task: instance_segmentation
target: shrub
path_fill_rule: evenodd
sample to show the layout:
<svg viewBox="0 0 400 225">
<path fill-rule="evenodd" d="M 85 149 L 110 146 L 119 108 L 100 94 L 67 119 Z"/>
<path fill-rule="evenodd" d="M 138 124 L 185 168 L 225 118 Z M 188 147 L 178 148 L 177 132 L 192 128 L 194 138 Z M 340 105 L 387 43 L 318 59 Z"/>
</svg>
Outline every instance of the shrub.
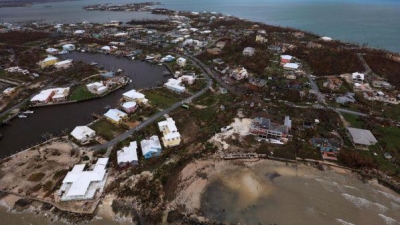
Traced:
<svg viewBox="0 0 400 225">
<path fill-rule="evenodd" d="M 38 182 L 38 181 L 42 180 L 45 175 L 46 174 L 39 172 L 41 173 L 36 173 L 29 176 L 28 181 L 34 182 Z"/>
</svg>

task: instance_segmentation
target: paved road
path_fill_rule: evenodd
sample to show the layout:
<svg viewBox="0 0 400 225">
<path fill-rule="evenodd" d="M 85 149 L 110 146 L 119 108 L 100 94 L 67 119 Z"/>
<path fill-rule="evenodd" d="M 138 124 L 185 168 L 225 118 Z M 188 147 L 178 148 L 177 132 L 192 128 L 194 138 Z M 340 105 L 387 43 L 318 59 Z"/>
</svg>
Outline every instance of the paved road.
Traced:
<svg viewBox="0 0 400 225">
<path fill-rule="evenodd" d="M 324 105 L 326 105 L 325 98 L 324 99 L 324 94 L 321 93 L 318 87 L 318 86 L 310 75 L 307 76 L 311 87 L 316 93 L 318 101 Z"/>
<path fill-rule="evenodd" d="M 104 144 L 98 145 L 91 147 L 92 150 L 98 150 L 108 148 L 111 146 L 115 145 L 121 141 L 126 139 L 130 137 L 133 133 L 139 131 L 144 128 L 156 121 L 159 118 L 179 107 L 183 104 L 187 102 L 189 102 L 198 97 L 202 95 L 212 86 L 213 82 L 209 75 L 203 68 L 204 67 L 200 67 L 203 72 L 204 76 L 208 82 L 206 87 L 199 91 L 193 95 L 181 101 L 177 102 L 171 106 L 153 115 L 148 119 L 144 121 L 139 125 L 136 127 L 131 129 L 120 135 L 116 137 L 110 141 Z"/>
<path fill-rule="evenodd" d="M 364 74 L 368 74 L 373 72 L 372 71 L 369 66 L 364 59 L 361 53 L 357 53 L 357 55 L 359 59 L 362 63 L 365 69 L 365 70 Z"/>
</svg>

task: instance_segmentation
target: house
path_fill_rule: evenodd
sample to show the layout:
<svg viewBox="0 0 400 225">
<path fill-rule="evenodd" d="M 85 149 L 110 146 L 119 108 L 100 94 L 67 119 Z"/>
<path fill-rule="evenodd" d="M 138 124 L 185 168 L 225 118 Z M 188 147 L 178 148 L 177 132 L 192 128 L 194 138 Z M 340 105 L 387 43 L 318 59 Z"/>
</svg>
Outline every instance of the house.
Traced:
<svg viewBox="0 0 400 225">
<path fill-rule="evenodd" d="M 102 46 L 100 50 L 105 53 L 109 53 L 111 51 L 111 47 L 109 46 L 103 46 L 103 48 Z"/>
<path fill-rule="evenodd" d="M 130 35 L 126 32 L 119 32 L 113 35 L 115 37 L 127 37 Z"/>
<path fill-rule="evenodd" d="M 365 79 L 365 75 L 362 73 L 354 72 L 356 73 L 352 73 L 352 78 L 353 82 L 358 83 L 363 83 L 364 79 Z"/>
<path fill-rule="evenodd" d="M 69 59 L 65 60 L 58 62 L 54 64 L 54 67 L 58 69 L 65 69 L 71 66 L 73 61 L 72 59 Z"/>
<path fill-rule="evenodd" d="M 221 54 L 222 50 L 219 48 L 210 48 L 212 49 L 207 49 L 207 53 L 214 55 L 218 55 Z"/>
<path fill-rule="evenodd" d="M 58 59 L 55 57 L 50 55 L 49 54 L 46 58 L 38 63 L 39 65 L 42 69 L 47 67 L 50 66 L 51 66 L 58 62 Z"/>
<path fill-rule="evenodd" d="M 96 136 L 96 132 L 90 128 L 86 126 L 78 126 L 70 133 L 72 137 L 82 144 L 85 144 L 89 142 Z"/>
<path fill-rule="evenodd" d="M 126 119 L 128 115 L 125 113 L 117 109 L 109 109 L 104 115 L 105 118 L 110 121 L 114 123 L 120 123 L 125 119 Z"/>
<path fill-rule="evenodd" d="M 323 87 L 330 88 L 328 89 L 334 90 L 338 90 L 341 86 L 343 83 L 344 82 L 340 79 L 336 77 L 328 77 L 327 81 L 323 83 Z"/>
<path fill-rule="evenodd" d="M 70 44 L 66 44 L 62 46 L 63 50 L 66 51 L 72 51 L 76 49 L 75 46 L 76 45 Z"/>
<path fill-rule="evenodd" d="M 159 136 L 154 135 L 147 139 L 142 140 L 140 144 L 141 144 L 142 152 L 145 159 L 146 159 L 150 158 L 154 156 L 158 156 L 161 152 L 162 149 L 160 141 L 158 137 Z"/>
<path fill-rule="evenodd" d="M 160 62 L 171 62 L 175 60 L 175 57 L 171 56 L 172 55 L 168 55 L 166 56 L 162 58 L 161 58 Z"/>
<path fill-rule="evenodd" d="M 83 35 L 85 32 L 85 30 L 76 30 L 72 33 L 75 35 Z"/>
<path fill-rule="evenodd" d="M 354 103 L 356 101 L 353 95 L 349 94 L 345 94 L 347 95 L 337 97 L 336 100 L 336 102 L 341 104 L 350 103 Z"/>
<path fill-rule="evenodd" d="M 136 140 L 132 142 L 131 141 L 128 147 L 124 147 L 120 150 L 117 151 L 117 162 L 119 166 L 124 166 L 129 164 L 132 165 L 138 165 L 137 145 L 137 144 Z"/>
<path fill-rule="evenodd" d="M 175 124 L 175 121 L 171 118 L 167 118 L 167 120 L 163 121 L 162 121 L 158 123 L 159 129 L 163 134 L 162 141 L 165 147 L 170 147 L 175 146 L 180 144 L 181 140 L 181 138 L 180 133 L 179 133 Z"/>
<path fill-rule="evenodd" d="M 295 63 L 287 63 L 283 65 L 283 68 L 287 70 L 297 70 L 299 68 L 299 64 Z"/>
<path fill-rule="evenodd" d="M 179 65 L 181 67 L 185 67 L 186 65 L 186 61 L 188 61 L 184 58 L 180 57 L 176 60 L 177 65 Z"/>
<path fill-rule="evenodd" d="M 373 86 L 379 88 L 383 88 L 388 89 L 392 88 L 392 85 L 389 83 L 385 81 L 379 80 L 373 80 L 372 83 Z"/>
<path fill-rule="evenodd" d="M 30 101 L 31 103 L 36 104 L 43 104 L 48 103 L 51 101 L 56 102 L 60 102 L 66 100 L 66 99 L 69 94 L 70 88 L 68 87 L 66 88 L 59 88 L 47 89 L 42 91 L 38 94 L 33 97 Z"/>
<path fill-rule="evenodd" d="M 324 160 L 332 160 L 336 161 L 337 159 L 337 154 L 340 149 L 340 143 L 334 140 L 325 138 L 319 138 L 313 137 L 311 141 L 314 147 L 321 151 L 322 156 Z"/>
<path fill-rule="evenodd" d="M 192 85 L 195 81 L 196 79 L 194 75 L 182 75 L 180 78 L 182 82 L 186 82 L 187 84 Z"/>
<path fill-rule="evenodd" d="M 15 87 L 10 87 L 6 88 L 3 92 L 3 94 L 7 95 L 11 95 L 16 89 Z"/>
<path fill-rule="evenodd" d="M 245 78 L 248 78 L 249 75 L 247 71 L 244 67 L 240 68 L 237 68 L 231 71 L 230 76 L 236 79 L 237 80 L 241 80 Z"/>
<path fill-rule="evenodd" d="M 257 135 L 262 138 L 272 138 L 279 139 L 283 137 L 287 137 L 289 132 L 289 130 L 291 127 L 291 121 L 289 117 L 285 118 L 284 125 L 279 125 L 271 122 L 271 120 L 267 118 L 260 117 L 256 117 L 251 124 L 250 131 L 250 133 Z"/>
<path fill-rule="evenodd" d="M 138 103 L 148 104 L 148 99 L 146 99 L 144 94 L 138 92 L 134 89 L 131 89 L 133 90 L 123 93 L 123 98 L 127 101 L 134 101 Z"/>
<path fill-rule="evenodd" d="M 260 34 L 256 35 L 256 37 L 255 41 L 259 43 L 264 43 L 268 42 L 268 39 L 266 38 L 262 35 L 258 35 Z"/>
<path fill-rule="evenodd" d="M 96 82 L 88 84 L 86 86 L 89 92 L 94 93 L 92 94 L 100 95 L 104 93 L 108 90 L 108 87 L 106 86 L 101 82 Z"/>
<path fill-rule="evenodd" d="M 166 88 L 176 92 L 181 93 L 185 92 L 186 89 L 183 85 L 182 87 L 182 82 L 181 78 L 177 79 L 171 78 L 164 84 L 164 88 L 165 86 Z"/>
<path fill-rule="evenodd" d="M 285 64 L 290 62 L 293 57 L 289 55 L 282 55 L 280 56 L 281 60 L 281 64 Z"/>
<path fill-rule="evenodd" d="M 377 143 L 378 142 L 374 136 L 371 132 L 371 131 L 363 129 L 353 128 L 349 127 L 348 129 L 347 127 L 347 132 L 353 145 L 356 149 L 368 149 L 368 147 Z"/>
<path fill-rule="evenodd" d="M 255 49 L 252 47 L 248 47 L 244 48 L 242 55 L 243 54 L 245 56 L 253 56 L 255 52 Z"/>
<path fill-rule="evenodd" d="M 60 51 L 58 49 L 52 48 L 48 48 L 44 51 L 46 51 L 46 53 L 51 54 L 59 54 Z"/>
<path fill-rule="evenodd" d="M 138 107 L 137 103 L 133 101 L 128 101 L 130 102 L 126 102 L 122 104 L 122 108 L 125 112 L 129 114 L 135 112 Z"/>
<path fill-rule="evenodd" d="M 324 41 L 330 41 L 334 40 L 330 37 L 325 36 L 320 38 L 320 39 Z"/>
<path fill-rule="evenodd" d="M 86 200 L 93 199 L 97 192 L 102 192 L 107 180 L 107 173 L 106 169 L 108 162 L 108 158 L 99 158 L 94 166 L 93 170 L 89 171 L 84 170 L 86 166 L 85 164 L 78 164 L 74 166 L 72 170 L 68 172 L 66 176 L 62 182 L 62 185 L 58 193 L 61 197 L 61 201 L 82 200 Z"/>
<path fill-rule="evenodd" d="M 216 43 L 216 47 L 222 49 L 225 47 L 226 43 L 227 42 L 221 41 L 220 41 Z"/>
</svg>

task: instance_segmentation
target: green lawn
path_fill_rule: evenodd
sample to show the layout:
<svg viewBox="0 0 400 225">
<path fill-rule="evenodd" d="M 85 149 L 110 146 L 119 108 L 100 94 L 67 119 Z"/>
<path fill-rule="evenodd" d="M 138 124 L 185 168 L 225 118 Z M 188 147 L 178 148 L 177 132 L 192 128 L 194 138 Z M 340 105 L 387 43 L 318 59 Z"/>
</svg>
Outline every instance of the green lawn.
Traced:
<svg viewBox="0 0 400 225">
<path fill-rule="evenodd" d="M 351 114 L 346 113 L 342 113 L 343 116 L 346 121 L 350 123 L 352 127 L 358 128 L 362 128 L 364 124 L 362 121 L 358 120 L 359 117 Z"/>
<path fill-rule="evenodd" d="M 394 151 L 400 154 L 399 152 L 400 148 L 400 128 L 398 127 L 391 127 L 387 126 L 389 127 L 382 127 L 377 130 L 383 136 L 378 141 L 387 143 L 386 144 L 386 151 Z"/>
<path fill-rule="evenodd" d="M 166 108 L 181 100 L 181 99 L 178 94 L 173 93 L 168 90 L 162 89 L 154 89 L 150 90 L 145 90 L 142 92 L 146 97 L 149 101 L 151 105 L 155 107 Z"/>
<path fill-rule="evenodd" d="M 86 99 L 91 98 L 96 96 L 96 95 L 88 91 L 85 85 L 78 85 L 80 86 L 73 87 L 71 93 L 69 100 L 77 100 L 77 101 Z"/>
<path fill-rule="evenodd" d="M 104 119 L 102 119 L 90 126 L 92 129 L 96 131 L 96 134 L 102 137 L 106 140 L 108 141 L 113 139 L 116 136 L 124 132 L 125 130 L 119 127 Z"/>
</svg>

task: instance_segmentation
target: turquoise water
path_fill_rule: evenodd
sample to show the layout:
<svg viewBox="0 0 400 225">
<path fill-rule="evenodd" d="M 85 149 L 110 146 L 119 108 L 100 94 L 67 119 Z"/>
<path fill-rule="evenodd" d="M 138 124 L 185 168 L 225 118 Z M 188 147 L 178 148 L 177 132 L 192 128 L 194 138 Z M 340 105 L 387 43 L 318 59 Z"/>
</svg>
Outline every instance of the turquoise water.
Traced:
<svg viewBox="0 0 400 225">
<path fill-rule="evenodd" d="M 331 37 L 335 39 L 362 44 L 367 44 L 372 47 L 382 48 L 393 51 L 400 52 L 400 1 L 396 0 L 245 0 L 160 0 L 164 7 L 177 10 L 200 11 L 214 11 L 237 16 L 243 18 L 275 25 L 292 27 Z M 86 5 L 104 3 L 120 4 L 130 2 L 140 2 L 140 0 L 84 0 L 82 1 L 38 4 L 28 8 L 0 8 L 0 21 L 17 21 L 38 20 L 42 19 L 48 22 L 81 22 L 85 20 L 93 22 L 105 22 L 111 20 L 127 21 L 134 18 L 148 19 L 154 16 L 146 13 L 85 11 L 81 8 Z M 45 8 L 48 4 L 53 7 Z"/>
</svg>

